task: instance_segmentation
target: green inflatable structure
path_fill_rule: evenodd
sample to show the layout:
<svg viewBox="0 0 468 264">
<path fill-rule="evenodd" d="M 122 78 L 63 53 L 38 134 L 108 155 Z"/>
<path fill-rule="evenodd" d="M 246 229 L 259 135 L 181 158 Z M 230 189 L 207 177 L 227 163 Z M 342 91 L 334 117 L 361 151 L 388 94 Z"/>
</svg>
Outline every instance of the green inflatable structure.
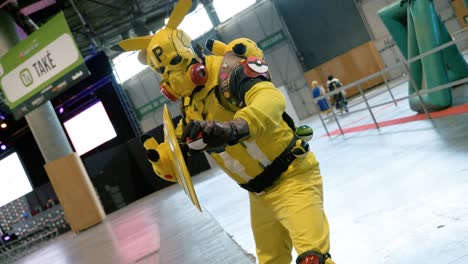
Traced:
<svg viewBox="0 0 468 264">
<path fill-rule="evenodd" d="M 437 13 L 432 0 L 406 0 L 402 1 L 398 1 L 380 10 L 378 14 L 390 33 L 398 47 L 407 60 L 429 51 L 452 40 L 450 35 Z M 463 78 L 468 77 L 468 65 L 455 44 L 440 51 L 409 64 L 410 75 L 414 80 L 416 87 L 409 81 L 409 94 L 415 93 L 415 89 L 429 89 L 455 81 Z M 445 89 L 437 92 L 428 93 L 422 96 L 423 102 L 429 111 L 436 111 L 452 106 L 452 93 L 451 89 Z M 409 101 L 411 109 L 418 112 L 422 112 L 423 108 L 418 97 L 410 97 Z"/>
</svg>

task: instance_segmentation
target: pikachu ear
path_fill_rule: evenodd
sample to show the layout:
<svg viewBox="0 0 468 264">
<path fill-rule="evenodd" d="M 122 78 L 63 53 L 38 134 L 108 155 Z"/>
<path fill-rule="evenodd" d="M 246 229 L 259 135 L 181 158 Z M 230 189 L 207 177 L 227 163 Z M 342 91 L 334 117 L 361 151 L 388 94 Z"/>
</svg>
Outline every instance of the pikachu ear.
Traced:
<svg viewBox="0 0 468 264">
<path fill-rule="evenodd" d="M 190 0 L 179 0 L 172 12 L 169 18 L 169 20 L 165 28 L 176 29 L 178 25 L 179 26 L 185 16 L 188 12 L 192 6 L 192 1 Z"/>
<path fill-rule="evenodd" d="M 211 39 L 207 39 L 205 43 L 205 48 L 206 46 L 207 50 L 211 52 L 212 54 L 221 56 L 224 55 L 225 52 L 227 48 L 227 45 L 224 43 L 218 40 Z"/>
<path fill-rule="evenodd" d="M 118 43 L 118 44 L 114 45 L 111 49 L 117 51 L 128 51 L 141 50 L 145 50 L 148 46 L 153 36 L 145 36 L 143 37 L 139 37 L 123 40 Z"/>
</svg>

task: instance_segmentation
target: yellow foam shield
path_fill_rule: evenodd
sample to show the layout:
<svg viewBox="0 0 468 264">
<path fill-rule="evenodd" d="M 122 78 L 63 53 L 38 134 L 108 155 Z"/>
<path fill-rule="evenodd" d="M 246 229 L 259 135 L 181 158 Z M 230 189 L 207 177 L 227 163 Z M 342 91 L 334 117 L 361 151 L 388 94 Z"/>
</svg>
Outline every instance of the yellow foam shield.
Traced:
<svg viewBox="0 0 468 264">
<path fill-rule="evenodd" d="M 178 143 L 171 117 L 166 104 L 164 105 L 163 116 L 164 130 L 165 142 L 167 142 L 171 151 L 171 159 L 172 165 L 174 169 L 174 173 L 177 181 L 192 202 L 198 209 L 201 213 L 202 210 L 197 197 L 192 181 L 190 174 L 184 160 L 184 158 Z"/>
</svg>

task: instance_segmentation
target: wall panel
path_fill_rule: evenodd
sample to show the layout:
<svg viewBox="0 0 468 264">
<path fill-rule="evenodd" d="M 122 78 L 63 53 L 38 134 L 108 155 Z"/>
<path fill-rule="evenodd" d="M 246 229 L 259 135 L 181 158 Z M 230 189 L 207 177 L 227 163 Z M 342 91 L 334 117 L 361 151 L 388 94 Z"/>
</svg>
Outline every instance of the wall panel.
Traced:
<svg viewBox="0 0 468 264">
<path fill-rule="evenodd" d="M 313 69 L 305 73 L 304 75 L 309 84 L 314 80 L 320 81 L 326 87 L 327 77 L 331 74 L 337 78 L 345 85 L 354 81 L 358 80 L 374 73 L 382 70 L 384 66 L 380 57 L 372 41 L 366 43 Z M 363 85 L 363 89 L 373 87 L 384 82 L 383 78 L 379 77 L 364 83 Z M 347 97 L 351 96 L 359 92 L 357 87 L 347 90 Z"/>
<path fill-rule="evenodd" d="M 464 28 L 468 27 L 468 9 L 464 4 L 464 0 L 452 0 L 451 3 L 453 7 L 455 14 L 462 28 Z M 467 17 L 466 19 L 464 18 Z"/>
<path fill-rule="evenodd" d="M 365 25 L 362 20 L 354 1 L 333 0 L 321 1 L 299 0 L 294 1 L 282 0 L 275 0 L 275 3 L 289 30 L 293 40 L 303 58 L 303 62 L 306 70 L 312 69 L 326 62 L 347 51 L 371 40 Z"/>
<path fill-rule="evenodd" d="M 280 31 L 286 36 L 285 40 L 271 47 L 264 50 L 265 58 L 269 65 L 273 83 L 278 87 L 284 86 L 291 101 L 288 103 L 293 105 L 299 119 L 303 119 L 318 111 L 309 93 L 307 85 L 303 75 L 304 71 L 295 51 L 292 41 L 289 37 L 288 29 L 284 25 L 275 6 L 272 1 L 264 1 L 241 13 L 220 25 L 217 29 L 220 37 L 222 41 L 227 42 L 240 37 L 246 37 L 252 39 L 258 43 Z"/>
</svg>

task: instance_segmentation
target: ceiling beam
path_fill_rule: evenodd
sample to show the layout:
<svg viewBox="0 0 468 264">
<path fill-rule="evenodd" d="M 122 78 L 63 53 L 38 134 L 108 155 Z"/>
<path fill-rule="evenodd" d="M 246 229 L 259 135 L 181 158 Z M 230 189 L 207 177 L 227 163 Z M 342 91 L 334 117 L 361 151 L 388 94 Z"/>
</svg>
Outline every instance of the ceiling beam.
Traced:
<svg viewBox="0 0 468 264">
<path fill-rule="evenodd" d="M 123 11 L 128 10 L 120 6 L 116 6 L 108 3 L 104 3 L 97 0 L 86 0 L 86 1 L 94 3 L 100 5 L 113 9 L 121 11 Z"/>
<path fill-rule="evenodd" d="M 69 0 L 73 8 L 73 9 L 79 18 L 87 34 L 89 39 L 93 46 L 95 46 L 97 49 L 100 45 L 100 44 L 96 39 L 95 34 L 92 29 L 83 16 L 73 0 Z"/>
</svg>

